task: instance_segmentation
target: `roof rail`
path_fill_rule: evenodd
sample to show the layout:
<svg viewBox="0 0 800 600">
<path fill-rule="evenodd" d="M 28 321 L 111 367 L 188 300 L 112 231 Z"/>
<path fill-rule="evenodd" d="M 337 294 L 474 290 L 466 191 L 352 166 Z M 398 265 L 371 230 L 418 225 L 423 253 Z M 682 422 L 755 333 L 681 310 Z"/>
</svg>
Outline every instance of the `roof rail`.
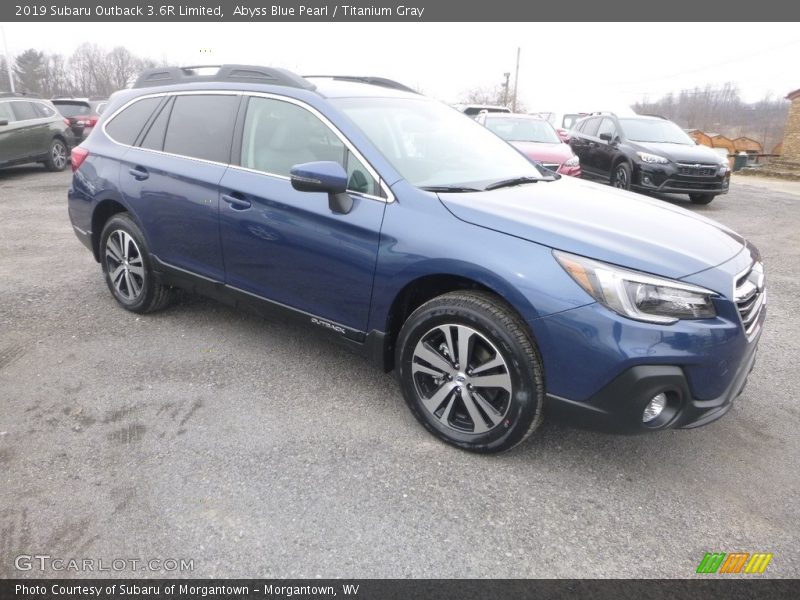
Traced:
<svg viewBox="0 0 800 600">
<path fill-rule="evenodd" d="M 369 76 L 314 75 L 307 75 L 303 77 L 307 79 L 318 78 L 328 78 L 339 81 L 347 81 L 372 85 L 418 94 L 418 91 L 397 81 L 381 77 Z"/>
<path fill-rule="evenodd" d="M 313 85 L 301 77 L 285 69 L 250 65 L 225 64 L 227 65 L 201 65 L 181 67 L 163 67 L 144 70 L 135 81 L 133 88 L 141 88 L 198 82 L 221 82 L 266 84 L 308 89 L 314 89 Z M 213 74 L 203 74 L 201 70 L 216 69 Z"/>
<path fill-rule="evenodd" d="M 41 99 L 41 96 L 38 94 L 30 92 L 0 92 L 0 98 L 10 98 L 14 97 L 27 98 L 32 98 Z"/>
</svg>

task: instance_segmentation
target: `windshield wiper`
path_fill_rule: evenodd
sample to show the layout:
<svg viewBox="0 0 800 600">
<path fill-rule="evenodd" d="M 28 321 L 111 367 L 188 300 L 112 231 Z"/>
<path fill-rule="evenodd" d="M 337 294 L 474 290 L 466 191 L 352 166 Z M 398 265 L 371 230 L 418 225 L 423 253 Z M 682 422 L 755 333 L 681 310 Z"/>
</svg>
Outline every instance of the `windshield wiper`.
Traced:
<svg viewBox="0 0 800 600">
<path fill-rule="evenodd" d="M 471 187 L 452 185 L 454 186 L 425 186 L 420 189 L 431 192 L 454 193 L 458 193 L 477 192 L 482 190 Z"/>
<path fill-rule="evenodd" d="M 522 176 L 499 181 L 488 185 L 484 189 L 488 191 L 504 187 L 508 187 L 531 183 L 535 183 L 539 181 L 550 181 L 554 179 L 550 178 L 544 178 L 529 176 Z"/>
</svg>

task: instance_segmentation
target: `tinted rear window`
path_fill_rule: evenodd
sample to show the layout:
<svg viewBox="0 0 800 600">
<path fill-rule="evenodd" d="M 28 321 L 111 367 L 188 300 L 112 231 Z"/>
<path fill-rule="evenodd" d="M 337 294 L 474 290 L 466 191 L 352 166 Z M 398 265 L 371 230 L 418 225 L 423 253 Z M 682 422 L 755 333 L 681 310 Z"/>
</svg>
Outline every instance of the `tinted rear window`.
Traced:
<svg viewBox="0 0 800 600">
<path fill-rule="evenodd" d="M 148 98 L 136 101 L 114 117 L 106 126 L 106 132 L 112 139 L 120 143 L 128 145 L 132 145 L 136 139 L 155 108 L 161 102 L 162 98 Z"/>
<path fill-rule="evenodd" d="M 164 142 L 164 152 L 211 161 L 227 163 L 229 159 L 234 120 L 240 97 L 233 95 L 182 95 L 175 98 Z"/>
<path fill-rule="evenodd" d="M 55 106 L 56 106 L 61 114 L 65 117 L 72 117 L 88 115 L 91 113 L 91 109 L 88 103 L 78 102 L 74 102 L 54 101 Z"/>
<path fill-rule="evenodd" d="M 167 125 L 170 115 L 170 104 L 168 101 L 161 109 L 158 115 L 152 123 L 140 145 L 144 148 L 162 151 L 164 145 L 164 141 Z"/>
<path fill-rule="evenodd" d="M 55 115 L 55 111 L 51 107 L 46 105 L 42 103 L 34 103 L 34 107 L 37 113 L 41 117 L 50 117 Z"/>
</svg>

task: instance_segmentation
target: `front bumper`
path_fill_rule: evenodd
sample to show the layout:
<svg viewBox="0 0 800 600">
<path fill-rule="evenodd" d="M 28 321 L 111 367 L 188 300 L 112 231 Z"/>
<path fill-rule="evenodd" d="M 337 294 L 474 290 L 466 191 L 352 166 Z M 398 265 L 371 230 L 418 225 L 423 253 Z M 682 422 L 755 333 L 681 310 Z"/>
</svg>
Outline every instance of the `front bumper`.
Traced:
<svg viewBox="0 0 800 600">
<path fill-rule="evenodd" d="M 556 171 L 560 174 L 580 178 L 582 173 L 580 165 L 574 166 L 567 166 L 563 165 Z"/>
<path fill-rule="evenodd" d="M 688 175 L 682 174 L 677 166 L 672 164 L 660 165 L 645 164 L 638 167 L 634 174 L 632 187 L 637 190 L 658 193 L 703 194 L 707 193 L 722 194 L 728 193 L 730 180 L 730 170 L 726 170 L 724 174 L 702 175 Z"/>
<path fill-rule="evenodd" d="M 682 367 L 673 365 L 640 365 L 629 368 L 585 402 L 577 402 L 551 394 L 547 394 L 548 410 L 576 425 L 618 433 L 641 433 L 655 430 L 677 428 L 693 428 L 711 423 L 726 414 L 745 387 L 748 376 L 755 365 L 758 337 L 748 344 L 745 354 L 729 384 L 722 394 L 715 398 L 707 400 L 693 398 L 685 371 Z M 645 408 L 652 398 L 663 391 L 669 400 L 662 414 L 650 423 L 643 423 L 642 416 Z"/>
</svg>

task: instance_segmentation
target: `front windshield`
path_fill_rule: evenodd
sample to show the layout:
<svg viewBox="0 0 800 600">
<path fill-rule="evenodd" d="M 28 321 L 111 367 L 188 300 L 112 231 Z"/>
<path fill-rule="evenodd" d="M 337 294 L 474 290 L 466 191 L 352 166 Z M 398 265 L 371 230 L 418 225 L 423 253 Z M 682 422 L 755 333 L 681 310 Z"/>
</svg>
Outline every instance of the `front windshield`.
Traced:
<svg viewBox="0 0 800 600">
<path fill-rule="evenodd" d="M 695 143 L 683 130 L 671 121 L 656 119 L 626 119 L 624 118 L 619 120 L 623 133 L 628 140 L 639 142 L 668 143 L 690 145 L 695 145 Z"/>
<path fill-rule="evenodd" d="M 515 149 L 481 125 L 453 108 L 439 102 L 423 98 L 339 98 L 331 101 L 339 108 L 359 127 L 404 179 L 418 187 L 458 187 L 482 189 L 493 182 L 520 177 L 541 178 L 546 176 Z"/>
<path fill-rule="evenodd" d="M 486 127 L 507 141 L 532 142 L 557 144 L 561 142 L 552 126 L 544 120 L 520 117 L 486 117 Z"/>
</svg>

